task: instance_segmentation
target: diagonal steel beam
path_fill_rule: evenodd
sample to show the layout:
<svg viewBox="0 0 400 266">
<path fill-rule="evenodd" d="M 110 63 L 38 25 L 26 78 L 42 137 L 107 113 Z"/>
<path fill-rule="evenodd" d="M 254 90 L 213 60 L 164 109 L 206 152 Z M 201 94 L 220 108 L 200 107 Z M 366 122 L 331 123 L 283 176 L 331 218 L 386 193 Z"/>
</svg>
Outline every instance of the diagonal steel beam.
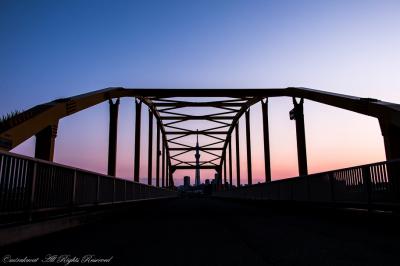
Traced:
<svg viewBox="0 0 400 266">
<path fill-rule="evenodd" d="M 244 104 L 233 120 L 231 125 L 228 131 L 228 135 L 224 143 L 223 151 L 222 154 L 222 158 L 226 157 L 225 156 L 225 155 L 230 138 L 231 140 L 232 133 L 241 116 L 245 113 L 248 108 L 254 104 L 260 101 L 261 101 L 262 98 L 260 97 L 253 97 Z M 220 166 L 221 168 L 222 166 L 222 161 Z"/>
</svg>

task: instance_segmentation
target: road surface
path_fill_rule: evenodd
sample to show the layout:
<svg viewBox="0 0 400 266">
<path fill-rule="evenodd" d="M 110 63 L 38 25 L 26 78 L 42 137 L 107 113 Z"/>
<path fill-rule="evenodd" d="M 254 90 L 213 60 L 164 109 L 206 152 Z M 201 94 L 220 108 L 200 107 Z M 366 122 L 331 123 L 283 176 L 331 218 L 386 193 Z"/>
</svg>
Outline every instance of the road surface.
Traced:
<svg viewBox="0 0 400 266">
<path fill-rule="evenodd" d="M 211 198 L 183 198 L 154 203 L 144 207 L 136 207 L 123 215 L 114 215 L 100 222 L 83 226 L 14 245 L 1 250 L 1 257 L 8 254 L 14 257 L 27 256 L 45 258 L 48 254 L 57 255 L 67 255 L 80 259 L 87 254 L 91 254 L 98 258 L 112 258 L 110 263 L 86 263 L 86 265 L 130 265 L 135 266 L 160 265 L 199 265 L 203 266 L 218 265 L 319 265 L 400 265 L 400 223 L 394 217 L 371 217 L 359 214 L 336 212 L 332 214 L 322 213 L 315 210 L 290 209 L 266 206 L 260 206 L 250 203 L 225 201 Z M 69 265 L 80 265 L 84 264 L 71 261 Z M 64 265 L 61 263 L 48 263 L 44 265 Z M 40 265 L 27 263 L 24 265 Z"/>
</svg>

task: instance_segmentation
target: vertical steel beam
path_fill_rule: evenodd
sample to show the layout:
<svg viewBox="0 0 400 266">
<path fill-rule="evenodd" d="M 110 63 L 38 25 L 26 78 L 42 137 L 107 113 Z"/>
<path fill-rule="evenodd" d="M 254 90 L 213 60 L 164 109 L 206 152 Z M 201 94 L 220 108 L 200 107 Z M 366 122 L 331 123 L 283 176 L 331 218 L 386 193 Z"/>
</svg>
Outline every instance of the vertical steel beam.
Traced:
<svg viewBox="0 0 400 266">
<path fill-rule="evenodd" d="M 384 139 L 385 151 L 387 160 L 391 160 L 400 158 L 400 127 L 399 127 L 387 120 L 383 119 L 379 119 L 380 126 L 382 135 Z"/>
<path fill-rule="evenodd" d="M 223 166 L 224 166 L 224 184 L 223 182 L 224 189 L 227 183 L 227 164 L 226 166 L 227 162 L 227 155 L 225 151 Z"/>
<path fill-rule="evenodd" d="M 165 187 L 168 187 L 169 171 L 168 156 L 166 152 L 165 155 L 165 165 L 166 169 L 165 176 Z"/>
<path fill-rule="evenodd" d="M 235 132 L 236 142 L 235 140 L 236 148 L 236 162 L 237 180 L 237 187 L 240 187 L 240 157 L 239 140 L 239 121 L 238 121 L 235 128 Z"/>
<path fill-rule="evenodd" d="M 174 187 L 173 175 L 173 171 L 170 170 L 169 173 L 169 187 L 172 187 L 170 188 Z M 171 167 L 170 168 L 171 170 Z"/>
<path fill-rule="evenodd" d="M 153 115 L 150 109 L 149 108 L 148 115 L 149 122 L 148 141 L 148 185 L 152 185 L 152 164 L 153 160 L 152 156 L 153 146 Z"/>
<path fill-rule="evenodd" d="M 265 101 L 261 101 L 263 117 L 263 129 L 264 149 L 264 154 L 265 174 L 265 182 L 271 182 L 271 173 L 270 152 L 269 131 L 268 105 L 268 98 L 266 98 Z"/>
<path fill-rule="evenodd" d="M 232 164 L 232 139 L 230 135 L 229 146 L 229 182 L 231 189 L 233 185 L 233 181 Z"/>
<path fill-rule="evenodd" d="M 171 163 L 170 155 L 171 154 L 167 153 L 167 162 L 169 166 L 168 182 L 168 186 L 171 187 L 175 186 L 174 185 L 173 178 L 173 171 Z"/>
<path fill-rule="evenodd" d="M 174 169 L 172 169 L 172 163 L 170 154 L 168 149 L 167 148 L 167 140 L 165 140 L 166 142 L 166 158 L 167 162 L 166 162 L 168 166 L 168 176 L 167 174 L 168 185 L 166 186 L 170 187 L 174 187 L 173 175 Z"/>
<path fill-rule="evenodd" d="M 141 111 L 142 101 L 135 99 L 136 109 L 135 129 L 135 145 L 134 164 L 134 180 L 135 182 L 139 182 L 140 164 L 140 141 L 141 121 Z"/>
<path fill-rule="evenodd" d="M 400 127 L 392 123 L 388 120 L 381 118 L 379 120 L 381 131 L 383 136 L 386 156 L 386 160 L 392 160 L 400 158 Z M 400 199 L 400 165 L 397 163 L 392 163 L 387 166 L 389 181 L 394 198 Z"/>
<path fill-rule="evenodd" d="M 48 161 L 53 161 L 54 157 L 55 141 L 56 136 L 57 138 L 58 122 L 57 120 L 56 122 L 46 127 L 36 134 L 35 153 L 35 158 L 36 158 Z"/>
<path fill-rule="evenodd" d="M 251 146 L 250 127 L 250 109 L 249 109 L 245 112 L 246 128 L 246 135 L 247 153 L 247 159 L 248 185 L 252 185 L 252 170 L 251 151 Z"/>
<path fill-rule="evenodd" d="M 162 177 L 161 175 L 162 183 L 162 187 L 165 187 L 166 186 L 165 181 L 166 172 L 165 165 L 165 143 L 163 138 L 162 143 L 162 167 L 161 171 Z"/>
<path fill-rule="evenodd" d="M 166 157 L 166 177 L 165 181 L 166 183 L 166 187 L 169 187 L 169 180 L 170 170 L 170 166 L 168 162 L 168 154 Z"/>
<path fill-rule="evenodd" d="M 302 98 L 298 104 L 294 96 L 293 99 L 294 108 L 290 113 L 290 118 L 296 122 L 296 131 L 297 143 L 298 163 L 299 175 L 307 175 L 308 173 L 306 147 L 305 131 L 304 120 L 303 107 L 304 99 Z"/>
<path fill-rule="evenodd" d="M 113 99 L 109 99 L 109 136 L 108 157 L 108 175 L 113 176 L 117 175 L 116 174 L 116 168 L 117 146 L 117 139 L 118 117 L 118 112 L 120 100 L 119 101 L 119 97 L 114 104 L 112 100 Z"/>
<path fill-rule="evenodd" d="M 156 138 L 157 138 L 156 145 L 156 187 L 159 187 L 160 185 L 160 176 L 159 172 L 160 168 L 160 158 L 161 154 L 160 149 L 160 131 L 161 131 L 159 122 L 157 122 L 157 129 Z"/>
</svg>

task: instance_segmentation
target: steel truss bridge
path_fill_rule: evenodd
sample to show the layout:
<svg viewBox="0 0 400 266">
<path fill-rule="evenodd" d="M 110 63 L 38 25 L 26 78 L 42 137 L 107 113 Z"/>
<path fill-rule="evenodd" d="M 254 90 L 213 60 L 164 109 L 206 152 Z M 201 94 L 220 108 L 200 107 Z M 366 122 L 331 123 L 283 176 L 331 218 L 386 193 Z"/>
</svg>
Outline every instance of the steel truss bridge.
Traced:
<svg viewBox="0 0 400 266">
<path fill-rule="evenodd" d="M 371 209 L 382 208 L 391 209 L 399 207 L 400 181 L 400 105 L 369 98 L 362 98 L 303 88 L 237 89 L 161 89 L 119 88 L 105 89 L 41 104 L 3 120 L 0 124 L 0 213 L 3 222 L 30 221 L 62 213 L 69 213 L 74 210 L 126 202 L 175 197 L 174 172 L 181 169 L 196 169 L 195 161 L 184 159 L 184 155 L 195 149 L 194 143 L 185 142 L 185 138 L 198 134 L 212 140 L 200 146 L 201 153 L 210 159 L 200 160 L 200 169 L 215 169 L 219 190 L 214 196 L 233 198 L 260 199 L 355 205 Z M 387 161 L 374 164 L 308 175 L 303 107 L 305 99 L 377 118 L 383 135 Z M 108 171 L 106 175 L 52 163 L 58 124 L 61 119 L 106 101 L 109 101 L 109 116 Z M 268 116 L 268 99 L 273 97 L 289 97 L 293 99 L 293 108 L 290 112 L 290 119 L 295 120 L 299 177 L 271 182 L 270 152 Z M 122 97 L 133 98 L 136 111 L 135 125 L 134 176 L 132 181 L 116 178 L 117 140 L 119 102 Z M 250 126 L 250 111 L 252 106 L 260 101 L 262 106 L 264 151 L 265 183 L 252 185 L 252 177 Z M 142 123 L 141 114 L 143 105 L 147 106 L 149 114 L 148 159 L 148 181 L 146 185 L 139 183 L 140 163 L 143 159 L 140 153 Z M 247 157 L 247 186 L 240 186 L 239 118 L 245 117 Z M 35 159 L 8 152 L 32 136 L 36 136 Z M 156 183 L 152 184 L 153 168 L 153 151 L 156 155 Z M 236 151 L 236 173 L 232 172 L 232 149 Z M 193 127 L 199 121 L 208 126 L 203 128 Z M 207 112 L 193 112 L 193 108 Z M 153 133 L 153 123 L 157 124 Z M 153 138 L 157 140 L 153 148 Z"/>
</svg>

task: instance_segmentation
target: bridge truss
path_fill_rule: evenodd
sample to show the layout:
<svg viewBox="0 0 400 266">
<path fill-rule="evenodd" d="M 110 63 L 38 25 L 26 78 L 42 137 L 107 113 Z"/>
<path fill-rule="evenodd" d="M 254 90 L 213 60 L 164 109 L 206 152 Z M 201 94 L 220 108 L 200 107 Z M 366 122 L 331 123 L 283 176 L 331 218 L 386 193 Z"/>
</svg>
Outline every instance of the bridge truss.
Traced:
<svg viewBox="0 0 400 266">
<path fill-rule="evenodd" d="M 201 144 L 200 151 L 208 157 L 200 162 L 200 169 L 215 169 L 220 185 L 224 175 L 225 183 L 233 184 L 232 175 L 232 149 L 236 148 L 236 177 L 237 185 L 240 186 L 239 137 L 239 120 L 244 114 L 246 122 L 246 135 L 248 184 L 252 184 L 250 125 L 250 107 L 256 103 L 261 102 L 263 114 L 263 127 L 265 174 L 265 182 L 271 182 L 268 123 L 268 97 L 292 97 L 294 106 L 290 113 L 290 118 L 296 121 L 297 148 L 299 175 L 308 175 L 304 126 L 303 103 L 305 99 L 352 111 L 377 118 L 380 124 L 385 144 L 387 160 L 400 158 L 400 105 L 367 98 L 362 98 L 302 88 L 240 89 L 144 89 L 109 88 L 55 101 L 36 106 L 24 112 L 13 115 L 0 123 L 0 150 L 9 151 L 32 136 L 36 136 L 35 157 L 49 161 L 53 160 L 55 139 L 59 120 L 65 117 L 105 101 L 109 102 L 110 112 L 108 163 L 108 175 L 115 176 L 116 169 L 117 133 L 119 99 L 123 97 L 134 97 L 136 111 L 135 126 L 134 181 L 139 182 L 139 170 L 141 157 L 140 150 L 141 138 L 140 133 L 142 104 L 146 105 L 149 111 L 148 176 L 148 184 L 152 186 L 153 140 L 154 134 L 156 139 L 156 186 L 174 187 L 173 173 L 178 169 L 196 169 L 196 163 L 183 157 L 195 149 L 194 142 L 190 142 L 191 136 L 198 134 L 208 140 Z M 235 147 L 232 147 L 232 138 L 235 134 Z M 153 132 L 153 122 L 155 118 L 156 132 Z"/>
</svg>

